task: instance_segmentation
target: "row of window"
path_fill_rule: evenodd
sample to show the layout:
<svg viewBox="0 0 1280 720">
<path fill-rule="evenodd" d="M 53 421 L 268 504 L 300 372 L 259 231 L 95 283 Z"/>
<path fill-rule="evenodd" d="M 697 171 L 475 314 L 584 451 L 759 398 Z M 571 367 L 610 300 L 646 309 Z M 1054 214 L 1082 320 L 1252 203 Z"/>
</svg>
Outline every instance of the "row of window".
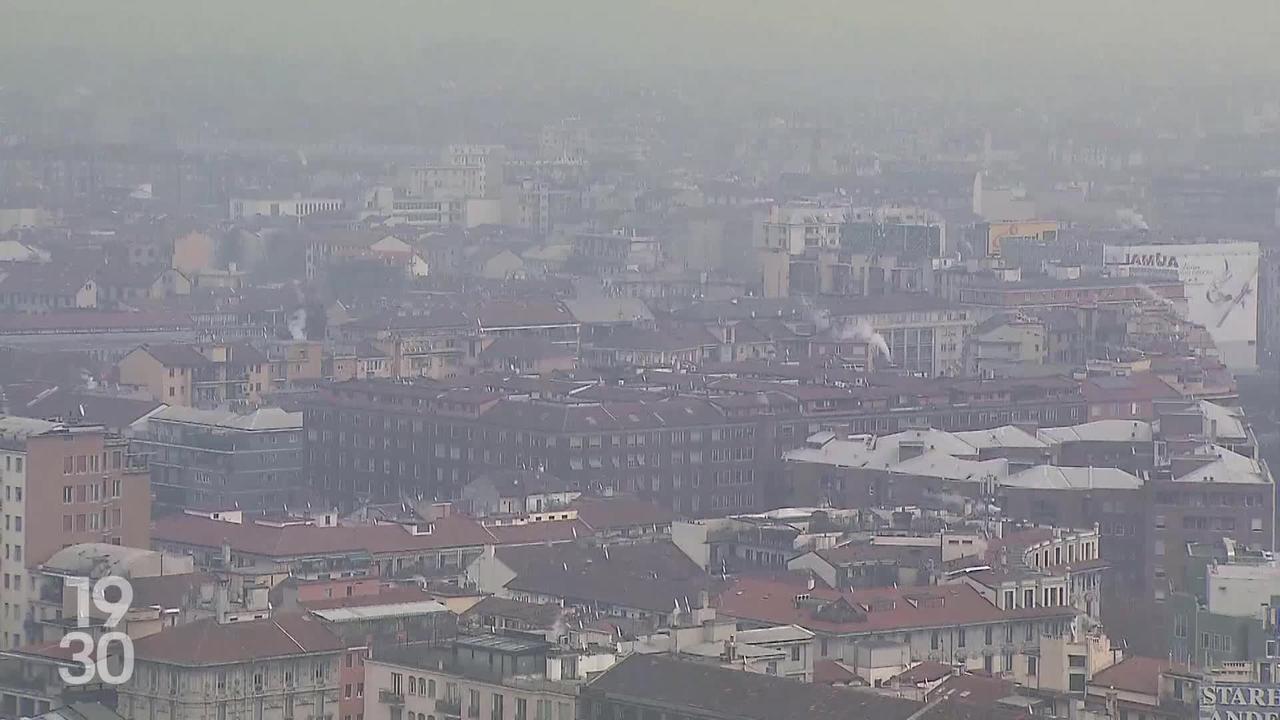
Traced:
<svg viewBox="0 0 1280 720">
<path fill-rule="evenodd" d="M 100 502 L 104 497 L 119 498 L 122 493 L 122 479 L 114 479 L 110 481 L 104 479 L 99 483 L 93 483 L 63 486 L 62 495 L 64 504 L 91 502 Z"/>
<path fill-rule="evenodd" d="M 120 508 L 110 510 L 104 509 L 96 513 L 64 514 L 62 518 L 63 532 L 81 532 L 122 527 L 122 512 Z"/>
<path fill-rule="evenodd" d="M 116 450 L 111 452 L 109 457 L 105 450 L 100 456 L 96 454 L 69 456 L 63 456 L 63 475 L 94 473 L 108 470 L 108 456 L 110 460 L 110 469 L 120 469 L 122 464 L 123 451 Z M 17 469 L 21 470 L 19 457 L 19 465 Z"/>
</svg>

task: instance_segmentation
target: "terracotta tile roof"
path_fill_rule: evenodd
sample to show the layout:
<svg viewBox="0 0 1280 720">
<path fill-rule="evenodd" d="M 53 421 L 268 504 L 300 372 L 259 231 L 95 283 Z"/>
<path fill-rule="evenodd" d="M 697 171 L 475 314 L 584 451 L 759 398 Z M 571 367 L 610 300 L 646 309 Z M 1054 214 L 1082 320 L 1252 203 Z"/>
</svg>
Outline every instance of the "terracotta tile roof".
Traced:
<svg viewBox="0 0 1280 720">
<path fill-rule="evenodd" d="M 1089 685 L 1111 689 L 1122 690 L 1156 697 L 1159 692 L 1159 679 L 1161 674 L 1173 666 L 1167 659 L 1133 656 L 1094 674 Z"/>
<path fill-rule="evenodd" d="M 895 675 L 892 679 L 903 685 L 914 685 L 941 680 L 955 673 L 956 669 L 952 666 L 930 660 L 926 660 Z"/>
<path fill-rule="evenodd" d="M 841 592 L 820 587 L 806 593 L 811 597 L 800 604 L 795 595 L 807 592 L 784 580 L 745 576 L 738 579 L 720 595 L 720 613 L 741 619 L 780 624 L 794 624 L 816 632 L 835 634 L 858 634 L 988 623 L 1020 619 L 1057 617 L 1069 618 L 1077 614 L 1073 608 L 1065 607 L 1002 610 L 987 600 L 972 587 L 961 584 L 906 588 L 880 588 Z"/>
<path fill-rule="evenodd" d="M 594 530 L 609 530 L 640 526 L 669 524 L 676 518 L 671 512 L 650 502 L 629 496 L 619 495 L 610 497 L 583 496 L 576 499 L 569 507 L 577 510 L 579 519 Z"/>
<path fill-rule="evenodd" d="M 962 704 L 991 708 L 1000 700 L 1017 693 L 1017 685 L 1012 681 L 985 675 L 967 672 L 950 677 L 939 686 L 929 693 L 928 700 L 932 701 L 945 699 Z"/>
<path fill-rule="evenodd" d="M 451 547 L 478 547 L 495 542 L 495 538 L 487 529 L 465 516 L 451 515 L 435 520 L 432 533 L 415 535 L 395 524 L 322 527 L 307 525 L 296 525 L 281 527 L 259 524 L 247 518 L 242 525 L 189 514 L 170 514 L 153 521 L 152 538 L 158 541 L 209 548 L 219 548 L 225 540 L 238 552 L 274 558 L 287 558 L 325 554 L 366 553 L 373 555 Z"/>
<path fill-rule="evenodd" d="M 633 654 L 599 676 L 584 691 L 590 695 L 602 695 L 651 707 L 672 708 L 699 716 L 729 717 L 747 720 L 906 720 L 923 707 L 918 702 L 740 671 L 708 664 L 683 661 L 660 655 Z"/>
<path fill-rule="evenodd" d="M 587 538 L 594 534 L 590 527 L 579 520 L 557 521 L 530 522 L 523 525 L 487 526 L 488 531 L 494 536 L 497 545 L 517 545 L 550 542 L 568 542 L 581 538 Z"/>
<path fill-rule="evenodd" d="M 486 303 L 475 312 L 481 328 L 563 325 L 577 325 L 579 321 L 558 301 L 521 301 L 495 300 Z"/>
<path fill-rule="evenodd" d="M 0 333 L 79 332 L 100 332 L 112 330 L 187 329 L 194 327 L 189 314 L 170 312 L 140 312 L 73 310 L 66 310 L 40 314 L 20 314 L 12 313 L 0 314 Z"/>
<path fill-rule="evenodd" d="M 139 348 L 166 367 L 194 367 L 212 364 L 210 360 L 200 353 L 194 346 L 175 344 L 144 344 Z"/>
<path fill-rule="evenodd" d="M 189 666 L 200 666 L 242 663 L 272 658 L 338 652 L 346 646 L 320 622 L 297 614 L 283 614 L 267 620 L 222 624 L 210 619 L 173 627 L 135 641 L 135 654 L 140 659 Z"/>
<path fill-rule="evenodd" d="M 1159 399 L 1176 399 L 1182 397 L 1181 393 L 1154 373 L 1135 373 L 1122 377 L 1105 377 L 1088 379 L 1082 383 L 1081 389 L 1088 402 L 1137 402 Z"/>
<path fill-rule="evenodd" d="M 822 685 L 850 684 L 858 681 L 858 676 L 845 665 L 830 659 L 822 659 L 816 661 L 814 665 L 814 683 Z"/>
</svg>

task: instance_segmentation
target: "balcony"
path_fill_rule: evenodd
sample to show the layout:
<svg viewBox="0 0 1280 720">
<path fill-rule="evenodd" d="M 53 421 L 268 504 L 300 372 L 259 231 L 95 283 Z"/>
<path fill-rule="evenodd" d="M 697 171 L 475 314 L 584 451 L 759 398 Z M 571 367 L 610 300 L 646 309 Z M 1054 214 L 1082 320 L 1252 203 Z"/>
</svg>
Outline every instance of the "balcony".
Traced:
<svg viewBox="0 0 1280 720">
<path fill-rule="evenodd" d="M 380 689 L 378 695 L 378 699 L 380 703 L 397 706 L 404 706 L 404 693 L 386 689 Z"/>
<path fill-rule="evenodd" d="M 435 704 L 436 710 L 440 713 L 446 716 L 457 717 L 461 717 L 461 700 L 459 696 L 456 698 L 446 698 L 438 699 Z"/>
</svg>

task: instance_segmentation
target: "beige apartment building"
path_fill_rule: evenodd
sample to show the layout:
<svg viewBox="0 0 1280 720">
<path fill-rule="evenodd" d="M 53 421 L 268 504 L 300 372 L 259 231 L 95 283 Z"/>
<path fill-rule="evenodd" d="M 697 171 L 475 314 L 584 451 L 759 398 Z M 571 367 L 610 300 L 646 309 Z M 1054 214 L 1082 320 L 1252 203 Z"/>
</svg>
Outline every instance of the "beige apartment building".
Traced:
<svg viewBox="0 0 1280 720">
<path fill-rule="evenodd" d="M 116 366 L 119 384 L 144 388 L 155 401 L 183 407 L 218 407 L 224 404 L 257 404 L 272 388 L 270 363 L 266 355 L 252 346 L 242 343 L 218 343 L 205 345 L 159 344 L 141 345 L 122 358 Z"/>
<path fill-rule="evenodd" d="M 150 542 L 150 486 L 148 469 L 142 459 L 129 454 L 126 439 L 110 434 L 101 426 L 83 426 L 16 417 L 0 417 L 0 550 L 0 648 L 14 648 L 36 641 L 39 630 L 32 603 L 36 596 L 40 566 L 62 548 L 80 543 L 103 543 L 148 549 Z"/>
<path fill-rule="evenodd" d="M 214 618 L 172 628 L 135 641 L 136 662 L 132 677 L 118 688 L 118 712 L 127 720 L 332 720 L 338 708 L 340 664 L 344 655 L 343 642 L 320 621 L 298 614 L 282 614 L 269 619 L 220 623 Z"/>
</svg>

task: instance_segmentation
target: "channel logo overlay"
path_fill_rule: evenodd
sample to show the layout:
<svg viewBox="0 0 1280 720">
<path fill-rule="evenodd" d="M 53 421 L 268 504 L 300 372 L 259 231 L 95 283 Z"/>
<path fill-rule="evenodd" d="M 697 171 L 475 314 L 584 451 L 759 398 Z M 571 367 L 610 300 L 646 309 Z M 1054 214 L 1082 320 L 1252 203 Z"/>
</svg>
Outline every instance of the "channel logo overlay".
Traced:
<svg viewBox="0 0 1280 720">
<path fill-rule="evenodd" d="M 76 589 L 77 630 L 69 632 L 60 640 L 60 647 L 74 650 L 71 660 L 79 667 L 59 667 L 59 676 L 64 683 L 74 686 L 81 686 L 97 681 L 111 686 L 130 682 L 134 669 L 134 648 L 131 638 L 125 633 L 116 629 L 129 610 L 134 596 L 132 585 L 125 579 L 117 576 L 107 576 L 93 582 L 86 578 L 69 578 L 65 582 Z M 106 630 L 96 637 L 90 630 L 95 616 L 105 618 L 102 625 Z M 119 644 L 118 654 L 111 654 L 113 644 Z"/>
</svg>

